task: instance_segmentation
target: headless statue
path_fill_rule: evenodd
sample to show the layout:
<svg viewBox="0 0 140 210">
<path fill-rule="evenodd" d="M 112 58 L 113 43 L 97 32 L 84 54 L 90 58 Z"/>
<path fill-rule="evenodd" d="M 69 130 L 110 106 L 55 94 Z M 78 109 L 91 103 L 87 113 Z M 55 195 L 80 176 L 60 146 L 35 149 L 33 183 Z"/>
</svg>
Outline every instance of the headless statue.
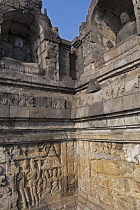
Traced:
<svg viewBox="0 0 140 210">
<path fill-rule="evenodd" d="M 131 12 L 129 11 L 125 11 L 121 13 L 120 18 L 122 25 L 122 27 L 120 31 L 118 32 L 117 37 L 117 44 L 121 43 L 123 41 L 129 37 L 137 33 L 137 30 L 136 23 L 134 20 L 132 23 L 131 18 Z M 111 41 L 108 41 L 107 44 L 108 48 L 110 48 L 114 47 Z"/>
</svg>

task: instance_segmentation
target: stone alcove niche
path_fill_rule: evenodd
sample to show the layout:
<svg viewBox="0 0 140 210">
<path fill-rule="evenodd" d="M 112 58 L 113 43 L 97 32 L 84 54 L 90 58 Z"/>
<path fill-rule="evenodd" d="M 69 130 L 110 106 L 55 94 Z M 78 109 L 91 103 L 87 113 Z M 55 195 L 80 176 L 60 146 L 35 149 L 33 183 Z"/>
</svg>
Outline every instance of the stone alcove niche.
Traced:
<svg viewBox="0 0 140 210">
<path fill-rule="evenodd" d="M 15 39 L 19 38 L 23 40 L 23 49 L 22 49 L 27 56 L 26 62 L 29 63 L 37 63 L 38 61 L 38 53 L 37 51 L 33 51 L 33 47 L 35 42 L 39 36 L 40 28 L 39 30 L 39 25 L 35 19 L 34 15 L 31 13 L 27 12 L 23 12 L 23 10 L 18 9 L 16 10 L 11 10 L 7 12 L 3 15 L 3 18 L 1 26 L 1 45 L 0 49 L 1 53 L 0 57 L 12 57 L 12 50 L 14 43 Z"/>
<path fill-rule="evenodd" d="M 92 2 L 89 11 L 90 11 L 89 14 L 88 21 L 89 21 L 92 34 L 92 41 L 98 43 L 98 44 L 104 46 L 106 49 L 107 44 L 106 44 L 109 39 L 115 46 L 116 44 L 116 39 L 118 31 L 121 29 L 122 25 L 120 21 L 120 14 L 124 11 L 129 10 L 131 13 L 131 19 L 133 22 L 136 18 L 135 19 L 134 7 L 132 1 L 133 0 L 126 0 L 128 1 L 120 0 L 113 0 L 115 1 L 109 0 L 105 0 L 107 1 L 102 0 L 98 0 L 95 4 L 95 1 Z M 97 37 L 97 33 L 98 35 L 98 40 Z M 96 42 L 95 40 L 96 38 Z"/>
<path fill-rule="evenodd" d="M 118 33 L 121 29 L 122 25 L 120 20 L 120 16 L 122 12 L 129 10 L 131 13 L 131 21 L 136 21 L 137 25 L 137 29 L 138 27 L 138 23 L 139 17 L 138 17 L 136 5 L 135 4 L 135 9 L 132 0 L 125 1 L 123 0 L 92 0 L 91 4 L 90 5 L 86 22 L 83 22 L 81 26 L 80 27 L 80 32 L 79 37 L 77 37 L 73 40 L 72 45 L 76 50 L 78 56 L 77 57 L 76 61 L 77 65 L 77 69 L 81 69 L 77 72 L 77 78 L 85 78 L 85 72 L 84 67 L 86 67 L 90 64 L 96 62 L 96 60 L 100 60 L 99 63 L 102 63 L 102 57 L 105 53 L 109 51 L 112 46 L 112 49 L 110 50 L 115 52 L 116 48 L 120 45 L 122 45 L 122 41 L 120 44 L 117 44 L 117 35 Z M 112 45 L 111 47 L 108 46 L 106 42 L 110 41 Z M 125 51 L 129 51 L 127 44 L 125 47 Z M 118 49 L 117 57 L 118 56 L 120 55 L 120 49 Z M 137 38 L 138 38 L 137 34 L 133 36 Z M 130 43 L 133 43 L 133 39 L 132 42 Z"/>
</svg>

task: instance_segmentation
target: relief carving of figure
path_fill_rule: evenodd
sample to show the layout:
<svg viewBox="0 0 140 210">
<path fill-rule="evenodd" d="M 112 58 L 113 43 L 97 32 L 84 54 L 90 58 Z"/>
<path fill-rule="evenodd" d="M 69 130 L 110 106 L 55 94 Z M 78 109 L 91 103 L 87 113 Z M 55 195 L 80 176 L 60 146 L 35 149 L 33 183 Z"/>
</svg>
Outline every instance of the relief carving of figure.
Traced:
<svg viewBox="0 0 140 210">
<path fill-rule="evenodd" d="M 56 168 L 54 168 L 53 170 L 53 174 L 52 181 L 53 179 L 51 194 L 54 195 L 58 193 L 58 195 L 61 191 L 61 184 L 62 183 L 58 182 L 58 175 L 57 177 L 58 173 Z"/>
<path fill-rule="evenodd" d="M 23 208 L 24 209 L 30 209 L 30 201 L 29 194 L 27 186 L 27 180 L 26 176 L 27 178 L 29 171 L 27 168 L 27 160 L 24 160 L 23 164 L 22 165 L 22 172 L 20 172 L 18 177 L 19 185 L 19 190 L 22 198 Z"/>
<path fill-rule="evenodd" d="M 52 179 L 51 181 L 49 177 L 49 172 L 46 170 L 44 170 L 43 173 L 43 193 L 44 195 L 50 193 L 51 191 L 51 183 Z"/>
<path fill-rule="evenodd" d="M 30 191 L 32 202 L 32 206 L 36 206 L 34 205 L 38 206 L 39 204 L 39 199 L 37 193 L 37 184 L 39 180 L 40 176 L 40 171 L 41 167 L 40 166 L 38 171 L 35 167 L 35 163 L 34 160 L 31 159 L 30 162 L 30 171 L 27 176 L 28 183 L 29 189 L 30 187 Z"/>
<path fill-rule="evenodd" d="M 11 161 L 10 166 L 10 170 L 8 176 L 9 174 L 9 182 L 12 193 L 11 198 L 11 204 L 10 204 L 13 209 L 14 207 L 14 210 L 17 209 L 17 202 L 19 197 L 17 187 L 17 176 L 19 173 L 19 167 L 16 167 L 16 165 L 14 161 Z"/>
<path fill-rule="evenodd" d="M 5 186 L 6 184 L 6 176 L 3 174 L 4 170 L 2 166 L 0 166 L 0 186 Z"/>
<path fill-rule="evenodd" d="M 2 209 L 6 208 L 4 209 L 9 209 L 7 210 L 11 209 L 11 188 L 9 187 L 1 187 L 0 190 L 0 204 L 1 206 L 1 203 L 4 208 Z"/>
<path fill-rule="evenodd" d="M 41 162 L 42 161 L 38 160 L 38 164 L 39 174 L 40 175 L 39 178 L 37 185 L 37 192 L 39 200 L 40 200 L 43 189 L 43 177 L 41 171 Z"/>
</svg>

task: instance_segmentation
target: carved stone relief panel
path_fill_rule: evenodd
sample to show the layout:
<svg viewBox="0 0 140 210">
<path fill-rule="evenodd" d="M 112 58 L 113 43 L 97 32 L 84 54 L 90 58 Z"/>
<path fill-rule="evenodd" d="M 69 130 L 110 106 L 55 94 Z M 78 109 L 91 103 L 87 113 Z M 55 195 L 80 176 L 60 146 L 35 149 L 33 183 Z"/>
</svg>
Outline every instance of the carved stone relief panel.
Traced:
<svg viewBox="0 0 140 210">
<path fill-rule="evenodd" d="M 131 78 L 128 80 L 112 84 L 111 84 L 102 91 L 102 94 L 103 100 L 108 100 L 120 97 L 126 95 L 133 93 L 138 92 L 139 86 L 139 80 L 137 75 L 136 77 L 132 78 Z"/>
<path fill-rule="evenodd" d="M 72 195 L 75 193 L 76 193 L 77 185 L 77 165 L 76 148 L 76 142 L 72 141 L 65 143 L 62 144 L 62 148 L 63 152 L 62 158 L 63 172 L 62 170 L 63 175 L 65 178 L 65 180 L 63 180 L 63 192 L 65 196 Z"/>
<path fill-rule="evenodd" d="M 31 144 L 4 146 L 0 146 L 0 209 L 3 210 L 10 210 L 8 209 L 17 210 L 34 209 L 38 206 L 41 206 L 44 201 L 46 202 L 46 209 L 47 207 L 47 199 L 52 199 L 53 203 L 57 199 L 61 199 L 65 192 L 64 183 L 67 187 L 67 194 L 72 194 L 76 191 L 77 184 L 75 176 L 76 176 L 74 152 L 74 144 L 73 142 L 68 146 L 69 150 L 68 154 L 66 154 L 66 150 L 63 151 L 63 147 L 61 147 L 61 143 Z M 66 179 L 64 177 L 64 164 L 62 156 L 62 152 L 66 157 L 67 155 L 66 162 L 67 162 Z"/>
<path fill-rule="evenodd" d="M 49 144 L 32 145 L 14 146 L 0 147 L 0 197 L 1 197 L 0 201 L 0 205 L 1 209 L 29 209 L 34 207 L 40 205 L 41 199 L 47 195 L 51 196 L 61 194 L 62 188 L 62 182 L 61 169 L 62 171 L 60 154 L 61 150 L 61 143 L 47 143 Z"/>
<path fill-rule="evenodd" d="M 61 109 L 66 109 L 66 105 L 67 103 L 65 99 L 60 97 L 59 98 L 55 97 L 34 97 L 30 96 L 22 95 L 7 93 L 0 93 L 0 105 L 21 106 L 20 107 L 24 106 L 31 107 L 42 107 L 46 108 Z"/>
</svg>

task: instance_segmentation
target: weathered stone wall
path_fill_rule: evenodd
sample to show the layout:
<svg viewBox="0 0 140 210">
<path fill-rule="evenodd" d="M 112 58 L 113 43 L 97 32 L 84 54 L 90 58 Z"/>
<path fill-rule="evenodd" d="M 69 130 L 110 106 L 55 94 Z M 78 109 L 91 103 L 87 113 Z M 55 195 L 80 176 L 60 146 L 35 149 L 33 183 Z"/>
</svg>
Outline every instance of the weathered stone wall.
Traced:
<svg viewBox="0 0 140 210">
<path fill-rule="evenodd" d="M 140 85 L 139 80 L 140 73 L 139 62 L 140 53 L 139 42 L 139 38 L 138 34 L 129 37 L 119 44 L 116 44 L 116 36 L 120 26 L 119 16 L 125 9 L 131 9 L 135 14 L 138 29 L 139 29 L 138 2 L 133 1 L 124 2 L 126 1 L 92 1 L 87 18 L 86 22 L 82 23 L 80 30 L 80 35 L 72 43 L 77 53 L 77 68 L 81 70 L 77 73 L 76 90 L 76 96 L 74 101 L 73 99 L 71 116 L 75 123 L 77 143 L 78 167 L 78 205 L 77 209 L 81 210 L 120 209 L 139 209 L 140 198 L 139 177 L 139 156 L 140 152 L 139 147 L 140 136 L 139 123 L 139 109 L 140 105 L 139 100 L 139 89 Z M 107 39 L 111 40 L 115 46 L 111 49 L 107 49 L 106 43 Z M 80 69 L 80 63 L 84 66 Z M 114 13 L 116 17 L 113 17 Z"/>
<path fill-rule="evenodd" d="M 139 35 L 139 2 L 130 0 L 126 1 L 120 1 L 116 0 L 112 1 L 108 0 L 106 2 L 97 0 L 93 1 L 91 1 L 91 3 L 86 21 L 87 22 L 83 22 L 80 28 L 80 34 L 77 38 L 72 41 L 72 45 L 77 49 L 78 58 L 77 56 L 77 66 L 78 70 L 77 75 L 78 80 L 81 80 L 81 76 L 84 77 L 84 73 L 87 69 L 89 64 L 94 63 L 96 59 L 97 59 L 102 55 L 108 50 L 109 50 L 107 43 L 109 41 L 111 41 L 114 47 L 116 45 L 117 35 L 122 26 L 120 20 L 120 15 L 123 11 L 130 10 L 131 12 L 131 16 L 132 20 L 136 20 L 137 27 L 138 33 Z"/>
<path fill-rule="evenodd" d="M 79 175 L 78 182 L 78 209 L 83 210 L 87 209 L 88 210 L 113 209 L 117 210 L 132 209 L 140 209 L 140 199 L 140 179 L 139 174 L 140 166 L 139 162 L 140 146 L 139 144 L 130 144 L 111 142 L 92 142 L 80 141 L 78 144 L 78 171 Z"/>
<path fill-rule="evenodd" d="M 49 210 L 54 209 L 58 210 L 63 209 L 69 210 L 76 209 L 77 205 L 77 159 L 76 152 L 77 145 L 75 137 L 75 133 L 74 122 L 70 121 L 71 115 L 71 103 L 74 93 L 74 82 L 71 77 L 70 66 L 70 54 L 71 43 L 60 38 L 57 28 L 52 26 L 46 12 L 42 15 L 41 10 L 42 1 L 32 1 L 0 1 L 0 25 L 1 29 L 0 40 L 0 133 L 0 210 L 11 210 L 30 209 L 39 210 L 44 209 Z M 62 79 L 66 76 L 66 81 Z"/>
<path fill-rule="evenodd" d="M 127 41 L 107 52 L 99 59 L 94 63 L 89 64 L 85 69 L 83 76 L 81 76 L 81 80 L 77 82 L 78 86 L 80 83 L 81 87 L 76 89 L 79 90 L 76 98 L 73 102 L 72 118 L 78 118 L 87 117 L 94 116 L 92 117 L 99 116 L 111 114 L 119 112 L 125 112 L 128 110 L 138 109 L 139 107 L 139 79 L 140 72 L 139 65 L 139 55 L 140 57 L 139 48 L 139 36 L 135 36 L 128 39 Z M 100 82 L 101 89 L 93 93 L 91 88 L 91 93 L 87 93 L 87 86 L 86 82 L 93 78 L 97 78 L 95 79 Z M 82 89 L 80 92 L 80 88 Z"/>
<path fill-rule="evenodd" d="M 52 26 L 46 10 L 44 14 L 41 13 L 41 1 L 26 1 L 22 2 L 9 0 L 8 5 L 0 1 L 0 23 L 1 27 L 0 46 L 0 209 L 5 210 L 11 209 L 16 210 L 26 209 L 43 210 L 58 210 L 62 209 L 69 210 L 77 209 L 82 210 L 111 209 L 122 210 L 133 209 L 138 210 L 140 206 L 139 168 L 140 154 L 140 132 L 139 128 L 140 120 L 140 104 L 139 100 L 140 90 L 140 72 L 139 7 L 139 1 L 106 1 L 92 0 L 86 22 L 82 23 L 80 30 L 80 35 L 70 42 L 59 37 L 58 28 Z M 128 37 L 121 43 L 115 43 L 120 25 L 119 15 L 126 9 L 131 9 L 138 28 L 138 33 Z M 110 50 L 107 44 L 108 39 L 114 44 Z"/>
</svg>

